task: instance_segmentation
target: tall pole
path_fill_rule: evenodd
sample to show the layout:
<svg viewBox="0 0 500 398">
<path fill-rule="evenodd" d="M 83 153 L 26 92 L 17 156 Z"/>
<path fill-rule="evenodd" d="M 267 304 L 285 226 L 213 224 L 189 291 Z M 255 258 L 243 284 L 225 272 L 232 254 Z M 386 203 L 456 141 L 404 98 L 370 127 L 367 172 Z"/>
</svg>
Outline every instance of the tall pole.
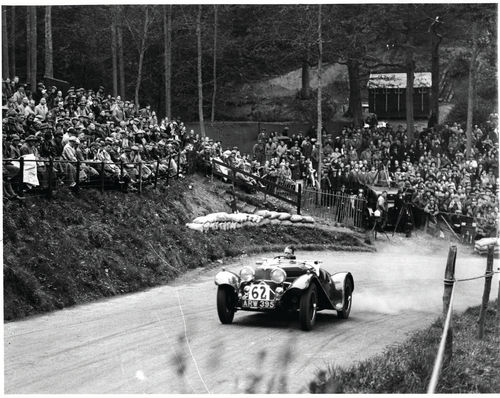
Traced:
<svg viewBox="0 0 500 398">
<path fill-rule="evenodd" d="M 7 7 L 3 5 L 2 10 L 2 75 L 3 79 L 10 77 L 9 64 L 9 56 L 8 45 L 9 41 L 8 37 L 7 20 Z"/>
<path fill-rule="evenodd" d="M 172 47 L 171 43 L 172 37 L 172 5 L 164 5 L 163 20 L 164 24 L 165 46 L 164 54 L 165 74 L 165 108 L 166 116 L 170 121 L 171 117 L 171 61 Z"/>
<path fill-rule="evenodd" d="M 321 79 L 322 57 L 323 46 L 322 45 L 322 6 L 320 3 L 318 6 L 318 68 L 317 72 L 318 78 L 317 111 L 318 116 L 317 123 L 317 141 L 319 145 L 318 168 L 317 172 L 318 176 L 318 187 L 321 191 L 322 167 L 322 155 L 323 151 L 322 140 L 322 83 Z"/>
<path fill-rule="evenodd" d="M 16 74 L 16 25 L 17 27 L 16 20 L 16 6 L 12 6 L 11 9 L 10 28 L 11 28 L 10 32 L 9 43 L 11 47 L 10 60 L 11 65 L 10 72 L 13 78 Z"/>
<path fill-rule="evenodd" d="M 204 123 L 203 108 L 203 102 L 202 79 L 202 56 L 201 33 L 201 21 L 202 7 L 201 3 L 198 7 L 197 21 L 196 24 L 197 46 L 197 60 L 198 82 L 198 102 L 199 120 L 201 136 L 205 137 L 206 135 Z"/>
<path fill-rule="evenodd" d="M 215 118 L 215 105 L 217 85 L 217 77 L 216 73 L 217 59 L 217 41 L 218 19 L 218 6 L 214 4 L 214 26 L 213 49 L 213 91 L 212 95 L 211 118 L 211 122 L 214 122 Z"/>
<path fill-rule="evenodd" d="M 472 25 L 472 38 L 473 44 L 469 71 L 468 94 L 467 119 L 466 122 L 466 157 L 468 160 L 471 156 L 472 138 L 473 111 L 474 107 L 474 93 L 476 73 L 476 69 L 477 67 L 476 62 L 478 54 L 478 22 L 474 21 Z"/>
<path fill-rule="evenodd" d="M 45 6 L 45 71 L 44 76 L 51 78 L 53 78 L 53 52 L 52 29 L 52 21 L 51 6 Z"/>
<path fill-rule="evenodd" d="M 112 63 L 112 71 L 113 91 L 113 95 L 115 98 L 118 94 L 118 73 L 117 50 L 117 21 L 116 8 L 113 6 L 111 6 L 112 19 L 111 28 L 111 41 Z"/>
</svg>

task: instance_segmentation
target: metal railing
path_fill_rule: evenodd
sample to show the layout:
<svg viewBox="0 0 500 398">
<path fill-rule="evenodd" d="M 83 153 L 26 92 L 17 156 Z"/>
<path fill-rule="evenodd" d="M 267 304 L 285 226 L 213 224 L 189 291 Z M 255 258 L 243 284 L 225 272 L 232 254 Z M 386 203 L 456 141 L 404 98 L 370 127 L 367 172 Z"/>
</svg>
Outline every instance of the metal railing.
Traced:
<svg viewBox="0 0 500 398">
<path fill-rule="evenodd" d="M 320 191 L 306 188 L 302 192 L 302 209 L 309 214 L 315 217 L 338 222 L 350 227 L 356 227 L 360 228 L 365 227 L 365 214 L 367 203 L 366 199 L 354 195 L 350 195 L 345 193 L 332 191 Z"/>
<path fill-rule="evenodd" d="M 50 199 L 60 184 L 68 185 L 69 183 L 73 184 L 76 191 L 83 187 L 97 187 L 102 192 L 107 189 L 120 188 L 130 182 L 129 175 L 133 168 L 133 174 L 137 176 L 135 183 L 138 187 L 139 194 L 141 192 L 144 184 L 151 184 L 156 189 L 160 180 L 166 181 L 166 186 L 172 178 L 178 179 L 182 171 L 186 174 L 192 173 L 195 168 L 191 163 L 196 159 L 188 157 L 185 163 L 181 164 L 181 152 L 179 151 L 162 159 L 139 162 L 107 162 L 95 160 L 72 161 L 52 158 L 26 159 L 22 157 L 15 159 L 2 159 L 3 167 L 13 166 L 20 169 L 8 182 L 19 188 L 28 187 L 30 192 L 37 193 L 44 193 Z M 26 165 L 32 163 L 36 163 L 36 174 L 40 182 L 40 186 L 34 186 L 24 180 L 24 173 Z M 71 172 L 74 178 L 70 178 L 67 168 L 69 164 L 73 168 Z M 172 174 L 173 162 L 177 164 L 177 170 Z M 146 170 L 149 170 L 148 177 L 144 178 Z"/>
</svg>

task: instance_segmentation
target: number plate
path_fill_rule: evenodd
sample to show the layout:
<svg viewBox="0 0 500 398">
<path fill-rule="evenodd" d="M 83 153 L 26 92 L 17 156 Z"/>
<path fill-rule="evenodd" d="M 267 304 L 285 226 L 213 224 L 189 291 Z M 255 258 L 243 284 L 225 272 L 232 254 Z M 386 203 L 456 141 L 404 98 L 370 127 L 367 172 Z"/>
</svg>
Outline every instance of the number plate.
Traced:
<svg viewBox="0 0 500 398">
<path fill-rule="evenodd" d="M 271 290 L 269 286 L 265 284 L 251 284 L 250 289 L 248 293 L 248 299 L 243 300 L 242 306 L 247 308 L 260 309 L 264 309 L 268 308 L 271 309 L 275 308 L 274 303 L 271 297 Z"/>
</svg>

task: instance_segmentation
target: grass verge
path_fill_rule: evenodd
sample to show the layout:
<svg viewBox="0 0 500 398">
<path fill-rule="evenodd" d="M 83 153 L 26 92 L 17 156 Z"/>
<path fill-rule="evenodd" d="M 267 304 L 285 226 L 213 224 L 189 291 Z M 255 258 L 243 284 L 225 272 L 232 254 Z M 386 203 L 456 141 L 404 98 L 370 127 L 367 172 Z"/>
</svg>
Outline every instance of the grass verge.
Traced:
<svg viewBox="0 0 500 398">
<path fill-rule="evenodd" d="M 334 367 L 318 372 L 317 376 L 309 385 L 309 392 L 314 393 L 425 393 L 429 383 L 442 332 L 441 320 L 438 320 L 427 329 L 416 332 L 404 343 L 390 348 L 384 353 L 345 369 Z M 453 355 L 451 360 L 444 364 L 436 391 L 438 393 L 498 393 L 500 389 L 500 338 L 495 332 L 496 303 L 490 303 L 486 320 L 484 340 L 477 339 L 477 322 L 479 314 L 479 307 L 473 307 L 453 317 Z"/>
</svg>

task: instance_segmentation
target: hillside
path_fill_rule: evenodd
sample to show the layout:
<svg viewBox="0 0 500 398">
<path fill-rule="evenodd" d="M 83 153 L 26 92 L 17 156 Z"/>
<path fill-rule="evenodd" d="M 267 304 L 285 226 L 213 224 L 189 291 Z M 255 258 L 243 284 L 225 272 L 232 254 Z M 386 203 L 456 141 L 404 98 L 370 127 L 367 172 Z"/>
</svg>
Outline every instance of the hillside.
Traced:
<svg viewBox="0 0 500 398">
<path fill-rule="evenodd" d="M 205 234 L 187 229 L 184 224 L 199 216 L 213 212 L 231 211 L 224 197 L 227 186 L 222 183 L 210 184 L 202 176 L 193 176 L 184 180 L 175 182 L 169 187 L 145 192 L 141 195 L 110 192 L 101 193 L 91 189 L 81 192 L 79 196 L 62 189 L 52 201 L 39 198 L 27 199 L 24 204 L 9 202 L 4 205 L 3 229 L 4 243 L 4 319 L 11 320 L 41 312 L 49 311 L 110 296 L 136 291 L 168 282 L 186 270 L 209 265 L 213 261 L 248 253 L 280 249 L 287 243 L 307 245 L 316 249 L 332 245 L 358 247 L 364 246 L 355 233 L 340 228 L 303 230 L 295 227 L 268 226 L 259 228 L 209 232 Z M 265 205 L 254 199 L 253 205 Z"/>
</svg>

